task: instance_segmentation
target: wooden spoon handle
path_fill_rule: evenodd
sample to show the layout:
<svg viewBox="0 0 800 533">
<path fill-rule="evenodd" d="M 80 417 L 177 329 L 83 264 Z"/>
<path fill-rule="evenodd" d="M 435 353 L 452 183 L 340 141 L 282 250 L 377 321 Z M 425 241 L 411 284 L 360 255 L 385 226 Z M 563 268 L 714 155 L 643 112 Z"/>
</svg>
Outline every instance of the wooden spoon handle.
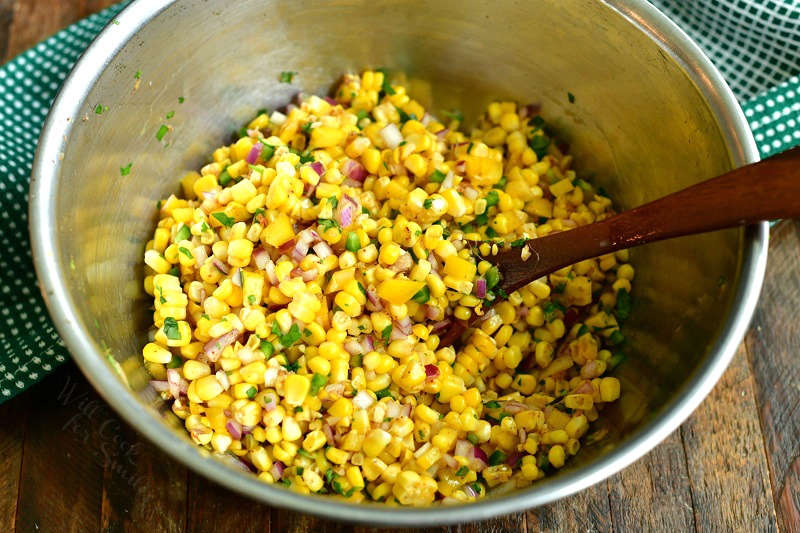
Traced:
<svg viewBox="0 0 800 533">
<path fill-rule="evenodd" d="M 504 249 L 496 256 L 487 259 L 497 265 L 503 275 L 501 286 L 508 293 L 542 276 L 579 261 L 615 251 L 669 238 L 706 232 L 771 219 L 800 217 L 800 146 L 754 164 L 744 166 L 600 222 L 528 241 L 531 256 L 525 261 L 520 248 Z"/>
</svg>

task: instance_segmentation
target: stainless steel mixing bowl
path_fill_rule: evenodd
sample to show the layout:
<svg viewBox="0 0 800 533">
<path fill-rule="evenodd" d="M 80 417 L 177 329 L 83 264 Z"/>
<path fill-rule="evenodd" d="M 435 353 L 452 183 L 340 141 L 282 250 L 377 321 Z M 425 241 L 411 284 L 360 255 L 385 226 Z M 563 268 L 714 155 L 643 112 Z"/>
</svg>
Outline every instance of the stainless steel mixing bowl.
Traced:
<svg viewBox="0 0 800 533">
<path fill-rule="evenodd" d="M 437 110 L 458 107 L 473 116 L 491 97 L 541 102 L 543 114 L 570 145 L 581 170 L 605 187 L 624 209 L 757 159 L 757 151 L 741 111 L 720 75 L 685 34 L 643 0 L 436 1 L 380 0 L 339 0 L 328 2 L 281 0 L 136 0 L 92 44 L 67 80 L 49 115 L 37 152 L 31 188 L 31 232 L 37 271 L 51 313 L 78 365 L 106 400 L 133 426 L 168 453 L 216 482 L 267 503 L 344 520 L 383 524 L 425 525 L 475 520 L 545 504 L 596 483 L 636 460 L 674 430 L 705 397 L 726 367 L 744 333 L 756 302 L 766 265 L 767 224 L 655 244 L 636 250 L 635 312 L 625 328 L 629 357 L 620 374 L 625 394 L 617 406 L 604 412 L 609 436 L 583 450 L 567 468 L 525 490 L 458 507 L 392 508 L 377 504 L 352 505 L 323 497 L 302 495 L 257 480 L 191 444 L 178 421 L 149 388 L 140 358 L 153 303 L 142 291 L 142 252 L 156 221 L 156 200 L 176 191 L 181 172 L 201 166 L 206 156 L 259 108 L 284 106 L 296 91 L 326 92 L 343 72 L 382 66 L 406 72 L 419 98 Z M 173 109 L 172 130 L 159 143 L 155 133 Z M 278 83 L 279 71 L 299 71 L 293 85 Z M 119 168 L 132 162 L 131 174 L 121 177 Z M 98 104 L 110 107 L 100 116 L 92 111 Z"/>
</svg>

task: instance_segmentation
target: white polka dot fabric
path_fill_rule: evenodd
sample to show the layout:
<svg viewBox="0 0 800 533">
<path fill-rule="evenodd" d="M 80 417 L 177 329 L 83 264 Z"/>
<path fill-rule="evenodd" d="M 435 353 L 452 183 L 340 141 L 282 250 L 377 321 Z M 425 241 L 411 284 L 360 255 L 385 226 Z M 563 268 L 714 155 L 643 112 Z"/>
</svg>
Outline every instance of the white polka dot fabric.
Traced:
<svg viewBox="0 0 800 533">
<path fill-rule="evenodd" d="M 12 397 L 44 377 L 67 358 L 68 354 L 49 318 L 38 289 L 32 262 L 27 229 L 27 194 L 33 156 L 41 127 L 54 96 L 76 59 L 97 34 L 128 2 L 124 2 L 72 25 L 14 59 L 0 69 L 0 237 L 5 252 L 0 257 L 0 402 Z M 794 0 L 768 1 L 759 3 L 743 0 L 729 1 L 723 0 L 651 0 L 654 4 L 674 19 L 701 45 L 724 74 L 741 101 L 762 155 L 766 157 L 800 143 L 800 79 L 796 76 L 798 67 L 797 38 L 799 8 Z M 769 31 L 790 43 L 783 47 L 767 46 L 762 42 Z M 778 85 L 753 98 L 754 92 L 779 81 Z M 753 73 L 742 77 L 742 71 Z M 727 9 L 734 3 L 737 9 Z"/>
<path fill-rule="evenodd" d="M 123 7 L 117 5 L 73 25 L 27 51 L 0 68 L 0 239 L 3 249 L 0 259 L 0 366 L 0 402 L 10 398 L 44 377 L 67 358 L 68 354 L 50 320 L 38 288 L 29 245 L 27 207 L 29 178 L 38 136 L 49 107 L 61 84 L 74 63 L 95 36 Z"/>
</svg>

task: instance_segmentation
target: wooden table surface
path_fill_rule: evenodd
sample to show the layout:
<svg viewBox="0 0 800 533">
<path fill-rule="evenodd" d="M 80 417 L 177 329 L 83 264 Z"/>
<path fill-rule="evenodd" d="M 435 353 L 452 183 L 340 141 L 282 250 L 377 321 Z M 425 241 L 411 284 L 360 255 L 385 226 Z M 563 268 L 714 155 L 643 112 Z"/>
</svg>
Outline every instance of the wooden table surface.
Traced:
<svg viewBox="0 0 800 533">
<path fill-rule="evenodd" d="M 752 327 L 727 372 L 695 413 L 659 446 L 627 469 L 583 492 L 549 506 L 480 523 L 438 529 L 466 531 L 800 531 L 800 319 L 800 223 L 786 221 L 773 229 L 766 281 Z M 259 504 L 212 484 L 165 455 L 127 426 L 98 396 L 72 363 L 68 363 L 33 389 L 0 406 L 0 531 L 239 531 L 352 531 L 349 526 Z M 111 4 L 112 0 L 0 0 L 0 58 L 7 60 L 66 25 Z"/>
</svg>

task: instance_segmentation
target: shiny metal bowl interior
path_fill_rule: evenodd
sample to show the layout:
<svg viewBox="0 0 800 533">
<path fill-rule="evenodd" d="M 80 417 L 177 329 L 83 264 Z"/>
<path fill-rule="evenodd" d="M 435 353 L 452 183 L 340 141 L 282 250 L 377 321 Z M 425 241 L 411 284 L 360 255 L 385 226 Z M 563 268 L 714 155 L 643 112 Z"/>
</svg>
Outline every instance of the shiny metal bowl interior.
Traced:
<svg viewBox="0 0 800 533">
<path fill-rule="evenodd" d="M 210 152 L 259 108 L 284 106 L 297 91 L 326 92 L 343 72 L 382 66 L 406 73 L 416 95 L 435 110 L 458 107 L 471 117 L 491 99 L 501 97 L 542 103 L 542 112 L 571 147 L 581 172 L 607 189 L 622 208 L 634 206 L 758 158 L 743 116 L 720 76 L 687 37 L 643 0 L 436 1 L 356 0 L 317 2 L 291 0 L 136 0 L 100 36 L 74 70 L 52 110 L 36 157 L 31 194 L 31 230 L 37 269 L 50 311 L 78 364 L 102 395 L 136 428 L 170 454 L 223 485 L 268 503 L 349 521 L 418 525 L 474 520 L 547 503 L 600 481 L 641 456 L 677 427 L 711 389 L 732 356 L 754 309 L 766 262 L 766 224 L 661 243 L 636 250 L 635 314 L 626 326 L 629 361 L 620 372 L 626 395 L 608 414 L 609 437 L 584 449 L 568 468 L 526 490 L 457 508 L 397 509 L 375 504 L 355 506 L 316 496 L 305 496 L 264 484 L 201 451 L 186 439 L 179 422 L 146 386 L 148 378 L 139 361 L 153 303 L 142 291 L 142 252 L 156 219 L 156 201 L 175 191 L 182 172 L 201 166 Z M 173 129 L 160 144 L 154 136 L 167 112 L 174 110 Z M 285 69 L 299 72 L 294 85 L 278 84 L 278 74 Z M 121 177 L 119 167 L 134 162 L 130 175 Z M 98 104 L 110 107 L 102 116 L 92 112 Z M 115 371 L 105 354 L 117 361 L 124 377 Z M 134 85 L 136 71 L 143 73 L 137 90 Z"/>
</svg>

